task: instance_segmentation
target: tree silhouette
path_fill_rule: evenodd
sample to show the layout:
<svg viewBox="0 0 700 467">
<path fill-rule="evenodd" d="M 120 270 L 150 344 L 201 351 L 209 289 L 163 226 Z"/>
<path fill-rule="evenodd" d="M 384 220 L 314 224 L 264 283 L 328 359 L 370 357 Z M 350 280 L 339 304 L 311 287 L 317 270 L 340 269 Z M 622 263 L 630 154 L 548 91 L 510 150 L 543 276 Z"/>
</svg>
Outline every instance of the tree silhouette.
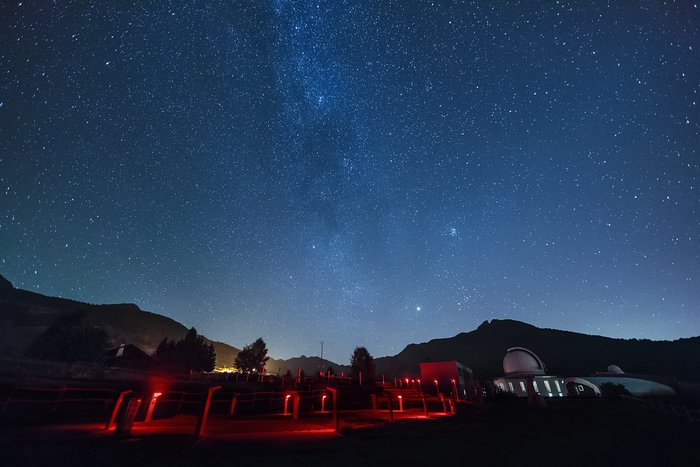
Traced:
<svg viewBox="0 0 700 467">
<path fill-rule="evenodd" d="M 158 346 L 153 356 L 155 360 L 157 367 L 166 371 L 180 372 L 197 371 L 211 371 L 215 368 L 216 355 L 213 344 L 207 343 L 203 336 L 198 335 L 194 327 L 189 330 L 184 339 L 177 341 L 168 341 L 167 337 L 162 340 Z"/>
<path fill-rule="evenodd" d="M 622 384 L 615 384 L 610 382 L 606 382 L 600 385 L 601 397 L 609 399 L 620 399 L 624 396 L 631 396 L 630 391 Z"/>
<path fill-rule="evenodd" d="M 267 355 L 268 350 L 265 343 L 262 338 L 259 338 L 251 344 L 245 346 L 239 353 L 235 360 L 235 365 L 241 372 L 250 372 L 254 370 L 261 371 L 265 364 L 269 358 Z"/>
<path fill-rule="evenodd" d="M 374 384 L 376 376 L 376 368 L 373 360 L 374 360 L 365 347 L 356 347 L 351 357 L 351 363 L 352 373 L 355 378 L 358 379 L 361 372 L 363 380 Z"/>
<path fill-rule="evenodd" d="M 85 311 L 78 311 L 60 315 L 57 320 L 36 338 L 28 352 L 29 357 L 68 362 L 82 361 L 87 362 L 99 362 L 105 357 L 105 351 L 109 343 L 108 333 L 102 328 L 85 324 Z"/>
</svg>

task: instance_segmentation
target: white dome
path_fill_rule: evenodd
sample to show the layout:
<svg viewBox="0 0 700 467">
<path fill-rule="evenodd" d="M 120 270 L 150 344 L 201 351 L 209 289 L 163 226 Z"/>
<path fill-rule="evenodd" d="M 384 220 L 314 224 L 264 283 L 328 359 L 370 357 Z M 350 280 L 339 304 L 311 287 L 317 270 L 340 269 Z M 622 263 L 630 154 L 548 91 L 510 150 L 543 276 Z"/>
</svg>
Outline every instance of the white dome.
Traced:
<svg viewBox="0 0 700 467">
<path fill-rule="evenodd" d="M 521 347 L 514 347 L 508 349 L 503 361 L 503 368 L 505 375 L 514 374 L 541 375 L 545 375 L 545 368 L 543 363 L 536 354 L 529 350 Z"/>
<path fill-rule="evenodd" d="M 624 374 L 624 371 L 617 365 L 609 365 L 607 369 L 608 374 L 609 373 L 616 374 Z"/>
</svg>

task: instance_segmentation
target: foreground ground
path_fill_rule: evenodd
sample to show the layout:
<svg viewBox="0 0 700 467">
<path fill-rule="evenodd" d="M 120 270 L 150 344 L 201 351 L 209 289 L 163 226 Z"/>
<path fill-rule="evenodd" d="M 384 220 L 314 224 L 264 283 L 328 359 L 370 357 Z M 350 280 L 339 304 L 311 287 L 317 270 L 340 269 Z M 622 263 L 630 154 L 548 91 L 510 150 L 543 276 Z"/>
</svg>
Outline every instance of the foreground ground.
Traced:
<svg viewBox="0 0 700 467">
<path fill-rule="evenodd" d="M 339 434 L 331 429 L 328 418 L 321 417 L 293 422 L 289 419 L 247 420 L 211 419 L 207 436 L 196 441 L 192 435 L 193 418 L 178 418 L 137 425 L 131 437 L 118 437 L 94 424 L 19 427 L 5 424 L 0 431 L 0 465 L 15 466 L 207 466 L 211 465 L 290 466 L 385 466 L 394 465 L 415 466 L 458 465 L 569 466 L 582 465 L 607 466 L 700 466 L 700 424 L 679 420 L 643 408 L 605 401 L 559 401 L 563 403 L 539 409 L 514 404 L 492 405 L 483 410 L 467 410 L 453 417 L 438 416 L 429 419 L 397 417 L 395 423 L 389 424 L 386 414 L 378 413 L 373 417 L 346 413 Z"/>
</svg>

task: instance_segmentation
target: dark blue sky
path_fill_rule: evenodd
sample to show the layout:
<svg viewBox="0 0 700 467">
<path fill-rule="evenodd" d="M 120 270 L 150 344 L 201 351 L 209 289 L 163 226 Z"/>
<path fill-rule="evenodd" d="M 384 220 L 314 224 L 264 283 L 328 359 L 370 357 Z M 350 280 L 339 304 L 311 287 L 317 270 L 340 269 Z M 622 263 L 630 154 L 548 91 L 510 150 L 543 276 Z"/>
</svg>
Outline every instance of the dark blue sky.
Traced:
<svg viewBox="0 0 700 467">
<path fill-rule="evenodd" d="M 97 303 L 134 302 L 144 309 L 165 314 L 211 337 L 241 347 L 262 335 L 274 357 L 318 354 L 323 339 L 327 358 L 346 364 L 355 345 L 365 345 L 374 356 L 394 354 L 410 343 L 472 330 L 485 319 L 512 318 L 543 326 L 618 337 L 668 339 L 700 334 L 700 117 L 697 104 L 700 85 L 700 8 L 692 1 L 565 2 L 351 1 L 323 2 L 261 1 L 191 2 L 4 2 L 0 13 L 0 272 L 20 288 Z"/>
</svg>

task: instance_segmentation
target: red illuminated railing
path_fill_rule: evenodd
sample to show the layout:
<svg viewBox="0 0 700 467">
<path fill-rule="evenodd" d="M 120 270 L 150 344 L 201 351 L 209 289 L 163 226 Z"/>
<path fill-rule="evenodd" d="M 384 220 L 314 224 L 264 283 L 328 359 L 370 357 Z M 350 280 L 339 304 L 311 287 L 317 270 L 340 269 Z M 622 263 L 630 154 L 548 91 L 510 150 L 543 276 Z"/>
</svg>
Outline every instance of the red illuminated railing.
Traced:
<svg viewBox="0 0 700 467">
<path fill-rule="evenodd" d="M 4 412 L 9 406 L 16 405 L 51 405 L 53 410 L 58 409 L 60 405 L 75 404 L 102 404 L 105 409 L 114 402 L 117 393 L 116 389 L 106 388 L 36 387 L 23 386 L 13 386 L 3 400 L 0 400 L 0 413 Z"/>
</svg>

